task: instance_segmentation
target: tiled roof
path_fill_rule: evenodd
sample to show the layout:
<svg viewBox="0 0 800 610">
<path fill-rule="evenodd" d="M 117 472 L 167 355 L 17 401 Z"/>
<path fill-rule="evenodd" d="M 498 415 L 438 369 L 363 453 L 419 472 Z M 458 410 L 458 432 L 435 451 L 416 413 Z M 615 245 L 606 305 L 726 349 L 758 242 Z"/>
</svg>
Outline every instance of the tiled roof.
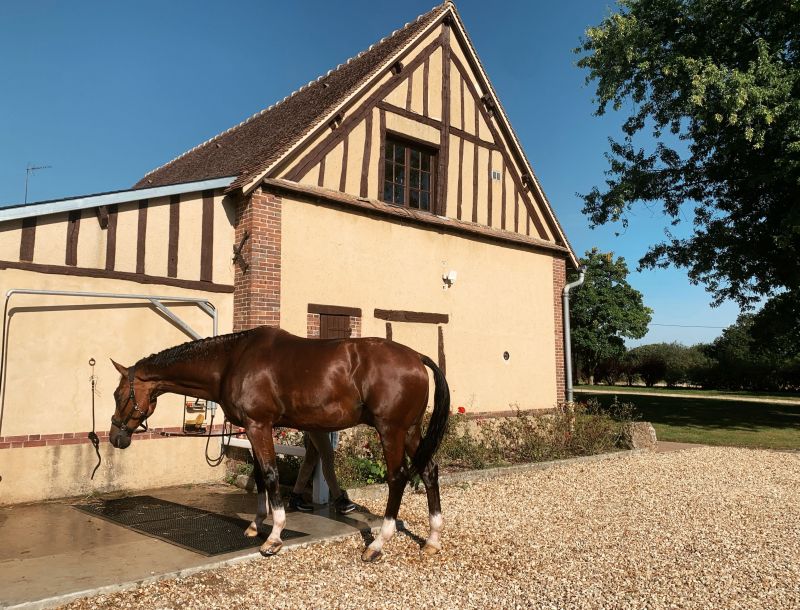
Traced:
<svg viewBox="0 0 800 610">
<path fill-rule="evenodd" d="M 172 184 L 226 176 L 244 176 L 272 164 L 380 69 L 389 58 L 401 49 L 429 24 L 436 20 L 447 7 L 445 2 L 336 68 L 275 104 L 149 173 L 136 183 L 135 188 Z"/>
</svg>

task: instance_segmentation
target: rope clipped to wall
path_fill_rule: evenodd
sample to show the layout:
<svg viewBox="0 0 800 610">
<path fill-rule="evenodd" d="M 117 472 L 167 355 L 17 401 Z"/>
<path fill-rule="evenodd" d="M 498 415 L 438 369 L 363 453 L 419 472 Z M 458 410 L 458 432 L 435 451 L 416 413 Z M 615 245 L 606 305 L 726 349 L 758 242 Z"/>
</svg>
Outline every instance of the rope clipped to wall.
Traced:
<svg viewBox="0 0 800 610">
<path fill-rule="evenodd" d="M 100 440 L 95 431 L 96 424 L 95 419 L 95 400 L 97 379 L 95 373 L 95 366 L 96 362 L 94 358 L 90 358 L 88 363 L 92 370 L 90 378 L 91 390 L 92 412 L 92 429 L 87 435 L 95 450 L 97 457 L 97 463 L 91 475 L 92 481 L 100 465 L 102 460 L 99 449 Z"/>
</svg>

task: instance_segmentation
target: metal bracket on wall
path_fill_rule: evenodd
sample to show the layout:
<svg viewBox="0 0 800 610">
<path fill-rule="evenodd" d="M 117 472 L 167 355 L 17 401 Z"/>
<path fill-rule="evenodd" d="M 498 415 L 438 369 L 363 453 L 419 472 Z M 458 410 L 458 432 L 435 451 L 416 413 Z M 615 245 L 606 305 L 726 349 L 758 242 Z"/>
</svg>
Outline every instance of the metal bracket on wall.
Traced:
<svg viewBox="0 0 800 610">
<path fill-rule="evenodd" d="M 232 261 L 235 265 L 238 263 L 241 267 L 243 272 L 247 271 L 249 267 L 248 263 L 243 258 L 242 251 L 246 242 L 250 236 L 249 232 L 245 231 L 241 241 L 238 246 L 236 245 L 233 246 L 233 253 L 234 253 Z"/>
</svg>

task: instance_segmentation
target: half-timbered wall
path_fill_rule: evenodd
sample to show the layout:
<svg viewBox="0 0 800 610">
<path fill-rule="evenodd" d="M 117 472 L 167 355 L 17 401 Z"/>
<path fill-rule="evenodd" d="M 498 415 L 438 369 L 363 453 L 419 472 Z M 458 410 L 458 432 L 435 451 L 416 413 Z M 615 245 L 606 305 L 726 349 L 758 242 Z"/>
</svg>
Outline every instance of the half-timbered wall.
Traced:
<svg viewBox="0 0 800 610">
<path fill-rule="evenodd" d="M 496 104 L 489 98 L 483 99 L 486 89 L 476 71 L 465 41 L 454 27 L 445 23 L 423 40 L 369 91 L 296 158 L 274 176 L 366 198 L 380 199 L 383 188 L 381 168 L 386 135 L 395 135 L 435 147 L 438 151 L 437 206 L 430 211 L 439 215 L 513 232 L 554 243 L 561 243 L 546 203 L 535 188 L 498 117 Z"/>
<path fill-rule="evenodd" d="M 127 366 L 149 354 L 192 339 L 147 303 L 105 299 L 19 295 L 12 297 L 8 311 L 7 358 L 3 382 L 4 405 L 0 435 L 0 504 L 118 489 L 132 489 L 212 480 L 219 476 L 203 460 L 204 440 L 138 435 L 127 451 L 114 450 L 106 441 L 119 375 L 109 361 L 111 357 Z M 219 333 L 230 332 L 233 318 L 232 209 L 220 192 L 197 193 L 125 203 L 106 209 L 90 209 L 0 223 L 0 295 L 13 288 L 194 297 L 208 299 L 218 309 Z M 149 422 L 152 427 L 180 430 L 184 396 L 164 395 Z M 97 458 L 85 435 L 92 427 L 91 358 L 96 360 L 96 422 L 104 463 L 92 482 L 89 478 Z M 200 334 L 212 334 L 212 319 L 194 305 L 172 303 L 170 308 Z M 145 463 L 169 463 L 170 468 L 140 468 Z"/>
<path fill-rule="evenodd" d="M 0 223 L 0 269 L 22 269 L 36 272 L 107 278 L 224 293 L 233 293 L 233 267 L 229 254 L 233 236 L 233 204 L 230 198 L 223 198 L 222 192 L 205 191 L 130 202 Z"/>
</svg>

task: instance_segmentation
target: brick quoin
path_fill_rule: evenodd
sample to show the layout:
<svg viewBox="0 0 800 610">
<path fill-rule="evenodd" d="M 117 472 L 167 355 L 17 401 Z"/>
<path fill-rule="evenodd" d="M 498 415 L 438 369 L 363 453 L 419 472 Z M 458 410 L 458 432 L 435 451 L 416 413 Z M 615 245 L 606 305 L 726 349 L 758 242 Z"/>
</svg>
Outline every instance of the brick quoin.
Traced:
<svg viewBox="0 0 800 610">
<path fill-rule="evenodd" d="M 555 341 L 556 374 L 557 396 L 557 404 L 559 405 L 565 402 L 565 366 L 564 343 L 563 296 L 563 290 L 566 283 L 566 259 L 553 257 L 553 285 Z"/>
<path fill-rule="evenodd" d="M 263 325 L 278 327 L 280 322 L 281 244 L 281 219 L 282 201 L 280 197 L 258 189 L 249 196 L 242 199 L 237 206 L 235 222 L 235 241 L 237 248 L 246 234 L 250 235 L 240 254 L 248 266 L 246 272 L 238 261 L 235 266 L 233 332 Z"/>
</svg>

